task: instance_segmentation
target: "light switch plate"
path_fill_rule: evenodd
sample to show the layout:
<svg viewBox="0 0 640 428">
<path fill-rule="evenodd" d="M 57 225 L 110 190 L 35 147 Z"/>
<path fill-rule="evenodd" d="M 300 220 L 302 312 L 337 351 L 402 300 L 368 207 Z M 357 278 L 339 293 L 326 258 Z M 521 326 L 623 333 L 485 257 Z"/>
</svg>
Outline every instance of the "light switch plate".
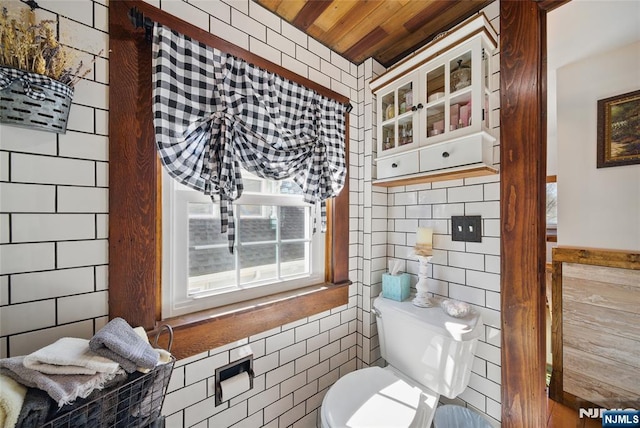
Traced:
<svg viewBox="0 0 640 428">
<path fill-rule="evenodd" d="M 475 242 L 481 242 L 482 231 L 481 230 L 481 216 L 452 216 L 452 241 Z"/>
</svg>

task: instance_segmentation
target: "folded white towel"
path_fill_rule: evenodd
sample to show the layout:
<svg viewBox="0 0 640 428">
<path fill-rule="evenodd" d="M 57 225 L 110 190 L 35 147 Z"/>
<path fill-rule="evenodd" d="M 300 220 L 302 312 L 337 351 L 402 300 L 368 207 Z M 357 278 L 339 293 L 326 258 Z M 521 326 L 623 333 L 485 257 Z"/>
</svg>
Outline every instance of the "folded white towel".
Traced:
<svg viewBox="0 0 640 428">
<path fill-rule="evenodd" d="M 15 426 L 18 420 L 27 390 L 27 388 L 17 382 L 13 379 L 4 375 L 0 375 L 0 428 L 11 428 Z"/>
<path fill-rule="evenodd" d="M 60 339 L 55 342 L 28 355 L 24 359 L 24 367 L 48 374 L 79 374 L 92 375 L 98 373 L 102 373 L 113 374 L 118 370 L 119 366 L 117 362 L 98 355 L 89 349 L 89 341 L 85 339 L 65 337 Z"/>
<path fill-rule="evenodd" d="M 134 328 L 133 327 L 133 331 L 141 338 L 147 343 L 150 343 L 149 340 L 148 336 L 145 329 L 143 327 L 139 326 Z"/>
<path fill-rule="evenodd" d="M 157 350 L 159 354 L 159 358 L 158 365 L 162 365 L 168 363 L 172 361 L 172 355 L 170 352 L 163 349 L 155 349 Z"/>
</svg>

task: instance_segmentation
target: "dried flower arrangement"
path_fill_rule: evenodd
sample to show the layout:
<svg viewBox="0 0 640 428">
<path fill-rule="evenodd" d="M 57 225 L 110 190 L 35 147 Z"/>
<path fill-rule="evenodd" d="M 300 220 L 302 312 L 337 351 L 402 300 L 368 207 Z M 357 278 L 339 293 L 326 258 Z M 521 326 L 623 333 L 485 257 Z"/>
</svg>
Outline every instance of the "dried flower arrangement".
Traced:
<svg viewBox="0 0 640 428">
<path fill-rule="evenodd" d="M 56 38 L 54 27 L 56 22 L 52 20 L 43 20 L 37 23 L 35 21 L 35 14 L 33 10 L 21 9 L 18 19 L 10 15 L 6 7 L 2 6 L 0 12 L 0 45 L 2 49 L 0 56 L 0 66 L 10 67 L 46 76 L 72 87 L 92 70 L 86 69 L 81 61 L 76 67 L 72 67 L 72 54 L 60 44 Z"/>
</svg>

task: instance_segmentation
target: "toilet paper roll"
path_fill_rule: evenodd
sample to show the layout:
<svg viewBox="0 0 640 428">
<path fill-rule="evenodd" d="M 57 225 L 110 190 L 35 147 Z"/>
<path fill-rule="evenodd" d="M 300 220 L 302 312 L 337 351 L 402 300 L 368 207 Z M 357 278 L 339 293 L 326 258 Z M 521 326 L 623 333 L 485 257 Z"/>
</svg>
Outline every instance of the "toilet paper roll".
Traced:
<svg viewBox="0 0 640 428">
<path fill-rule="evenodd" d="M 248 372 L 242 372 L 237 375 L 220 382 L 221 394 L 221 401 L 226 401 L 250 389 L 250 380 Z"/>
</svg>

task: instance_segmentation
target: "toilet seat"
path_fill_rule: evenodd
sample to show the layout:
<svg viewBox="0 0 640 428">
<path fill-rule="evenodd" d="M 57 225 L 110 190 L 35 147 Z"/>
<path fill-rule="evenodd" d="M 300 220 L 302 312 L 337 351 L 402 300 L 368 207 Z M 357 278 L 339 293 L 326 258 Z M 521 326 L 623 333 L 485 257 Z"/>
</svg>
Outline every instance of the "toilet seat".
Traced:
<svg viewBox="0 0 640 428">
<path fill-rule="evenodd" d="M 370 367 L 352 372 L 339 379 L 329 390 L 324 398 L 321 413 L 322 426 L 328 428 L 382 427 L 387 428 L 406 427 L 413 428 L 430 426 L 434 415 L 439 395 L 423 386 L 419 386 L 391 368 Z"/>
</svg>

